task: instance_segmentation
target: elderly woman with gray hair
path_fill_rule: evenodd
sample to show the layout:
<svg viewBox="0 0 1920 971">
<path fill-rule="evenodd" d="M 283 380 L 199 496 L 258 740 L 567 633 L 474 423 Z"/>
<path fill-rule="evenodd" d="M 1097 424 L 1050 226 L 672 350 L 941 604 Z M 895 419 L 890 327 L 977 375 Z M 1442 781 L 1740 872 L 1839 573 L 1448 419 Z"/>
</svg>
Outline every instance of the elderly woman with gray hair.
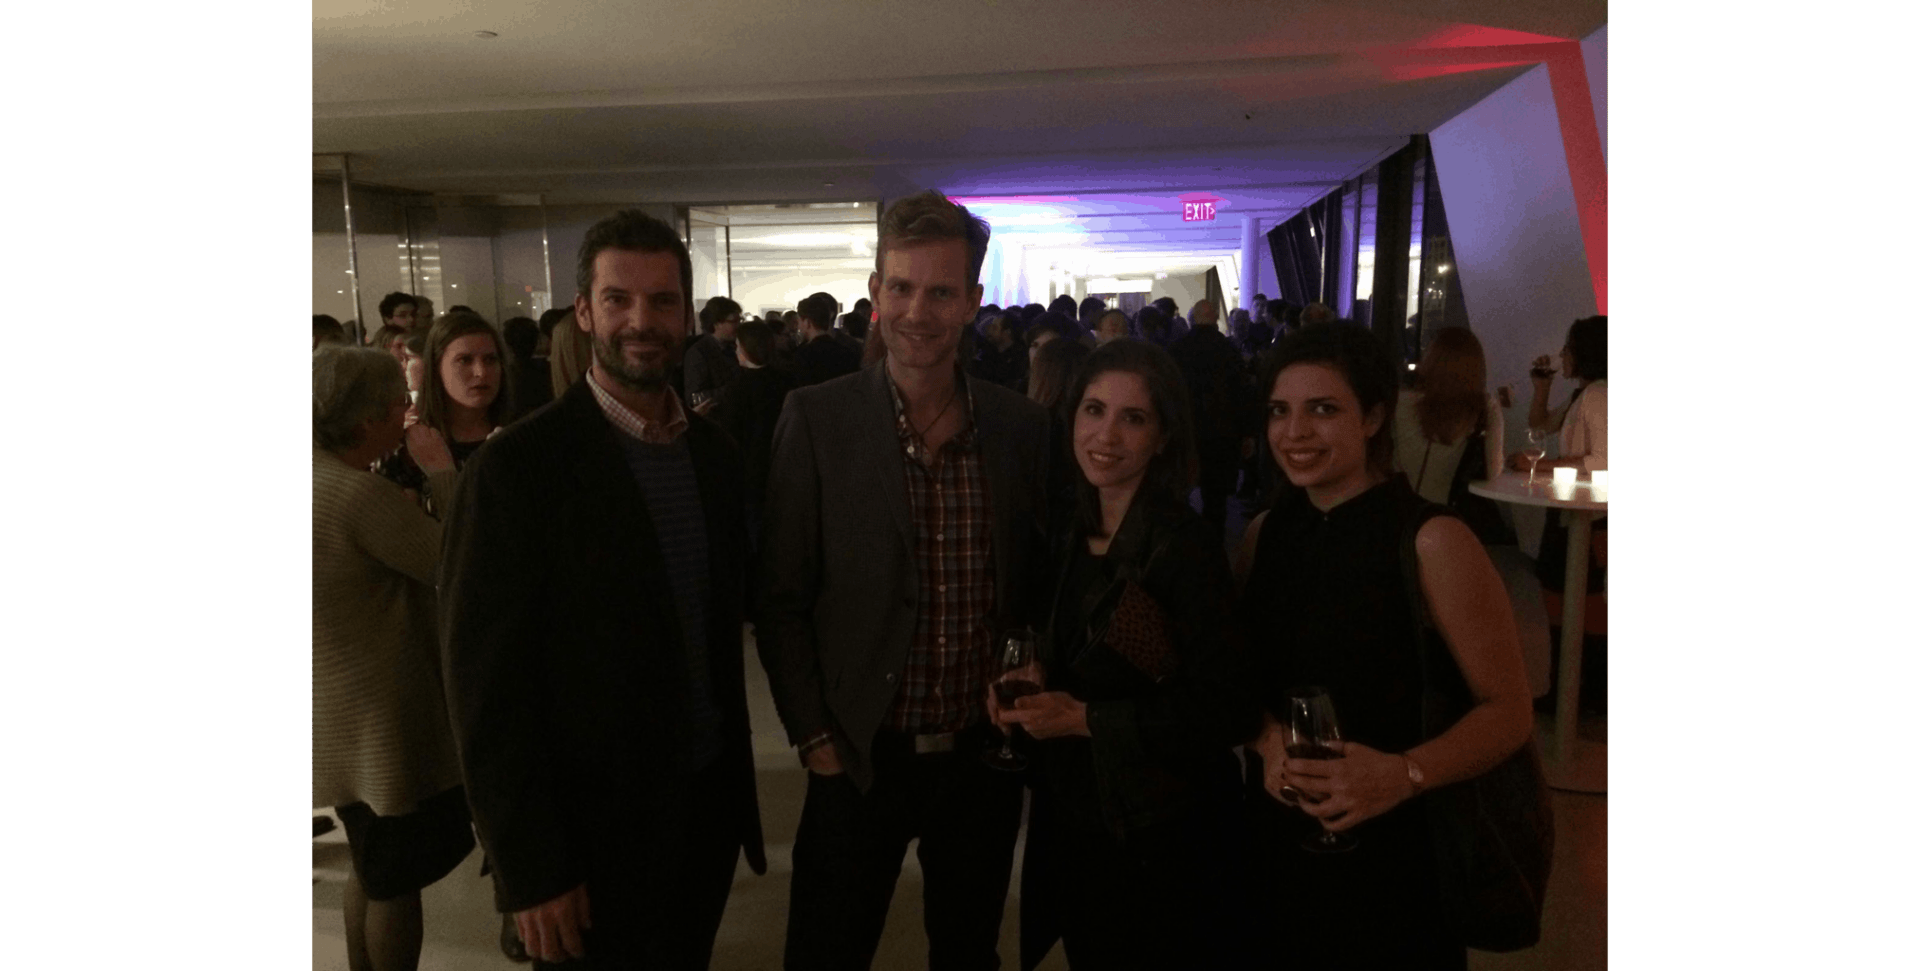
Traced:
<svg viewBox="0 0 1920 971">
<path fill-rule="evenodd" d="M 357 970 L 417 967 L 422 938 L 420 890 L 450 873 L 474 846 L 444 701 L 434 624 L 434 579 L 440 547 L 440 526 L 396 485 L 367 469 L 404 440 L 440 495 L 453 495 L 454 465 L 443 436 L 426 424 L 406 425 L 407 386 L 399 364 L 383 350 L 327 344 L 313 352 L 313 805 L 334 806 L 347 831 L 352 860 L 344 911 L 350 966 Z"/>
</svg>

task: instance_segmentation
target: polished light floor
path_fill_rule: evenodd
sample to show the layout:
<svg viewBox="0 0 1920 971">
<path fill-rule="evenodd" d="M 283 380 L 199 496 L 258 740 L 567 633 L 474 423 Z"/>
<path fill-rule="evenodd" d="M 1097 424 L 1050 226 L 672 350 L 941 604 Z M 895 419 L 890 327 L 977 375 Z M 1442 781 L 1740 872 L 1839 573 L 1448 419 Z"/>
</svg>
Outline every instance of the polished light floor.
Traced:
<svg viewBox="0 0 1920 971">
<path fill-rule="evenodd" d="M 805 791 L 805 776 L 784 740 L 764 674 L 749 644 L 746 667 L 769 873 L 759 877 L 740 864 L 711 965 L 717 971 L 775 971 L 781 967 L 792 844 Z M 1606 966 L 1606 797 L 1555 792 L 1556 862 L 1546 910 L 1544 939 L 1536 948 L 1512 954 L 1473 953 L 1470 966 L 1477 971 L 1532 971 L 1599 971 Z M 507 960 L 498 949 L 499 916 L 492 909 L 490 882 L 479 875 L 480 857 L 477 852 L 448 877 L 423 892 L 425 942 L 420 967 L 425 971 L 526 967 Z M 347 971 L 341 902 L 349 862 L 343 833 L 337 829 L 314 841 L 313 903 L 315 971 Z M 920 922 L 921 876 L 912 852 L 908 854 L 874 969 L 902 970 L 925 967 L 925 937 Z M 1018 854 L 1003 929 L 1001 954 L 1008 967 L 1017 965 Z M 1058 947 L 1040 967 L 1048 971 L 1067 968 Z M 1583 734 L 1604 730 L 1604 725 L 1588 725 Z"/>
</svg>

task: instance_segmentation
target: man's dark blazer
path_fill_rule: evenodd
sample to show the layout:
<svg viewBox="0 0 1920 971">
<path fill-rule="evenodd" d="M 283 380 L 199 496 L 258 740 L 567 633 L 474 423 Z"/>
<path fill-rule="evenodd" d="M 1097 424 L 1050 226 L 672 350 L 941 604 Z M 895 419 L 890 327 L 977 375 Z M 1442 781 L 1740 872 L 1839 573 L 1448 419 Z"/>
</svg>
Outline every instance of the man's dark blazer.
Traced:
<svg viewBox="0 0 1920 971">
<path fill-rule="evenodd" d="M 906 663 L 918 611 L 918 576 L 905 466 L 883 361 L 851 375 L 791 392 L 775 431 L 763 551 L 762 614 L 756 626 L 758 649 L 789 739 L 796 745 L 822 728 L 831 728 L 841 762 L 862 792 L 872 787 L 872 739 L 894 700 Z M 991 383 L 967 378 L 991 508 L 996 627 L 1030 624 L 1040 601 L 1046 555 L 1044 522 L 1050 427 L 1041 406 Z"/>
<path fill-rule="evenodd" d="M 672 734 L 663 720 L 679 710 L 684 677 L 676 675 L 680 626 L 666 561 L 617 435 L 584 380 L 554 402 L 495 436 L 466 465 L 447 529 L 439 577 L 439 627 L 449 710 L 476 829 L 496 871 L 496 904 L 503 912 L 527 909 L 582 884 L 591 869 L 604 873 L 622 821 L 630 822 L 670 760 L 658 748 Z M 689 410 L 686 433 L 706 521 L 711 572 L 708 615 L 710 683 L 725 718 L 723 759 L 738 790 L 736 831 L 755 872 L 765 870 L 745 695 L 741 633 L 747 550 L 741 523 L 741 458 L 735 445 L 716 425 Z"/>
</svg>

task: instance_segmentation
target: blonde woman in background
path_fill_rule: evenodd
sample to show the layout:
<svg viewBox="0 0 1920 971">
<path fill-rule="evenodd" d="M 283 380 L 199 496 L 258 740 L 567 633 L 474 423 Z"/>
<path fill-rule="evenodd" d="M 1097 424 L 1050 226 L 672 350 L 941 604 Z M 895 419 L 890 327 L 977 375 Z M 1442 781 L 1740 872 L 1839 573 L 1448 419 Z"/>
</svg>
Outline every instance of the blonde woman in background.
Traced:
<svg viewBox="0 0 1920 971">
<path fill-rule="evenodd" d="M 1460 508 L 1462 499 L 1470 497 L 1465 483 L 1488 478 L 1503 467 L 1504 423 L 1501 408 L 1486 387 L 1486 363 L 1478 338 L 1463 327 L 1440 328 L 1420 359 L 1412 389 L 1402 391 L 1394 419 L 1395 469 L 1405 473 L 1415 492 L 1429 501 Z"/>
</svg>

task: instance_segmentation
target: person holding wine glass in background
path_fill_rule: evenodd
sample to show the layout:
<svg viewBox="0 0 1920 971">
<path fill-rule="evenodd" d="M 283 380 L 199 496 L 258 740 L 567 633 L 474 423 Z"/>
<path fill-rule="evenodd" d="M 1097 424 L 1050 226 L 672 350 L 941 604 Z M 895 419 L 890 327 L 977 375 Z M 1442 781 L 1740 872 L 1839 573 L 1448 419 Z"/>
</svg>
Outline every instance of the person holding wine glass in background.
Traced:
<svg viewBox="0 0 1920 971">
<path fill-rule="evenodd" d="M 1396 375 L 1384 349 L 1371 332 L 1350 322 L 1337 321 L 1299 331 L 1276 346 L 1262 377 L 1268 443 L 1281 470 L 1295 486 L 1248 526 L 1238 561 L 1243 582 L 1239 614 L 1245 629 L 1265 724 L 1249 749 L 1249 789 L 1268 946 L 1265 964 L 1316 968 L 1465 969 L 1465 946 L 1448 923 L 1424 794 L 1494 770 L 1528 743 L 1533 725 L 1529 691 L 1511 609 L 1495 568 L 1468 527 L 1444 508 L 1424 501 L 1392 467 Z M 1292 731 L 1294 698 L 1312 698 L 1317 685 L 1337 717 L 1338 729 Z M 1423 719 L 1422 688 L 1445 689 L 1463 715 L 1441 728 Z M 1324 854 L 1306 849 L 1324 832 L 1348 835 L 1351 850 Z M 1339 757 L 1315 759 L 1288 757 L 1289 734 Z M 1438 637 L 1415 622 L 1423 602 Z"/>
<path fill-rule="evenodd" d="M 1603 315 L 1577 319 L 1569 329 L 1564 346 L 1559 353 L 1560 370 L 1577 383 L 1568 401 L 1557 408 L 1549 407 L 1555 371 L 1551 357 L 1543 354 L 1534 360 L 1529 374 L 1534 388 L 1528 415 L 1529 428 L 1549 434 L 1560 433 L 1559 457 L 1543 464 L 1545 468 L 1572 467 L 1587 472 L 1607 469 L 1607 394 L 1606 377 L 1607 317 Z M 1524 452 L 1510 458 L 1511 469 L 1524 472 L 1530 465 Z"/>
<path fill-rule="evenodd" d="M 1022 967 L 1032 969 L 1059 939 L 1071 968 L 1248 968 L 1252 919 L 1246 888 L 1247 831 L 1234 746 L 1249 738 L 1259 724 L 1232 615 L 1231 571 L 1216 533 L 1185 501 L 1196 476 L 1195 436 L 1185 383 L 1170 355 L 1147 342 L 1115 340 L 1090 355 L 1063 402 L 1076 472 L 1077 512 L 1055 543 L 1050 619 L 1039 640 L 1040 674 L 1024 670 L 1003 675 L 998 684 L 1034 680 L 1044 688 L 1013 700 L 989 695 L 989 715 L 1003 730 L 1021 729 L 1034 738 L 1028 775 L 1033 791 L 1021 895 Z"/>
<path fill-rule="evenodd" d="M 1548 408 L 1554 371 L 1547 355 L 1535 359 L 1532 370 L 1533 395 L 1529 408 L 1530 437 L 1559 434 L 1557 458 L 1539 463 L 1543 468 L 1572 467 L 1586 473 L 1607 469 L 1607 318 L 1603 315 L 1578 319 L 1571 325 L 1559 357 L 1562 372 L 1577 382 L 1569 401 L 1557 408 Z M 1559 622 L 1558 597 L 1564 594 L 1569 529 L 1557 509 L 1549 509 L 1534 569 L 1544 591 L 1549 592 L 1549 617 L 1556 626 Z M 1603 515 L 1593 521 L 1586 585 L 1587 595 L 1601 594 L 1606 588 L 1607 519 Z M 1593 689 L 1604 704 L 1605 646 L 1596 644 L 1596 649 L 1583 654 L 1583 696 Z M 1552 676 L 1557 683 L 1559 635 L 1554 637 Z M 1541 709 L 1550 711 L 1556 695 L 1551 689 L 1543 699 Z M 1589 609 L 1588 618 L 1604 617 L 1604 607 Z M 1514 457 L 1514 469 L 1519 469 L 1526 453 Z"/>
</svg>

